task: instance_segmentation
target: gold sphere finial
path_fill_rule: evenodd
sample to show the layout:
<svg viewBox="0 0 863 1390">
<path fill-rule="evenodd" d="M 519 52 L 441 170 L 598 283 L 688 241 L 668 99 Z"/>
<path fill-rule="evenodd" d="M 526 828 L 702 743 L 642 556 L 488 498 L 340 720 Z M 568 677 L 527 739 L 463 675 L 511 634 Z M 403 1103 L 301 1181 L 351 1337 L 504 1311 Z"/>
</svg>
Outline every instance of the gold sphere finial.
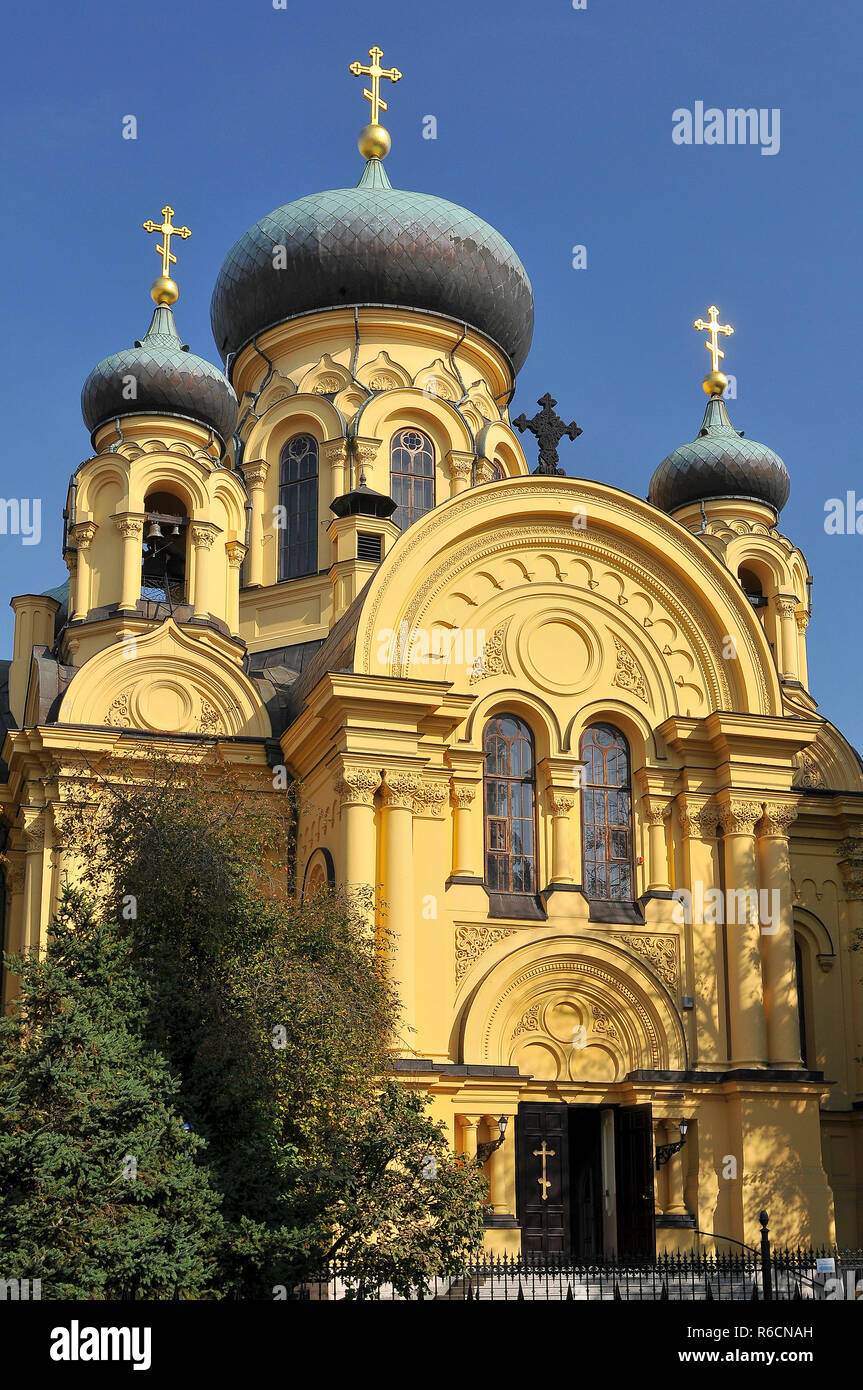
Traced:
<svg viewBox="0 0 863 1390">
<path fill-rule="evenodd" d="M 380 78 L 386 78 L 394 83 L 400 80 L 403 74 L 395 67 L 388 69 L 382 68 L 380 61 L 383 56 L 383 50 L 376 46 L 369 50 L 371 65 L 364 65 L 356 61 L 349 65 L 349 69 L 353 75 L 362 75 L 371 77 L 371 88 L 365 88 L 363 94 L 371 106 L 371 120 L 360 133 L 358 144 L 359 151 L 365 159 L 378 158 L 383 159 L 390 150 L 391 144 L 389 133 L 379 122 L 379 113 L 388 109 L 387 103 L 380 94 Z"/>
<path fill-rule="evenodd" d="M 728 378 L 721 372 L 717 370 L 708 373 L 704 378 L 702 384 L 703 389 L 708 396 L 721 396 L 728 385 Z"/>
<path fill-rule="evenodd" d="M 358 138 L 358 148 L 361 155 L 366 160 L 374 158 L 383 159 L 389 153 L 391 146 L 391 139 L 388 131 L 382 125 L 375 123 L 369 123 L 361 131 Z"/>
<path fill-rule="evenodd" d="M 158 304 L 173 305 L 179 297 L 179 288 L 175 280 L 169 276 L 161 275 L 153 283 L 150 291 L 152 299 Z"/>
</svg>

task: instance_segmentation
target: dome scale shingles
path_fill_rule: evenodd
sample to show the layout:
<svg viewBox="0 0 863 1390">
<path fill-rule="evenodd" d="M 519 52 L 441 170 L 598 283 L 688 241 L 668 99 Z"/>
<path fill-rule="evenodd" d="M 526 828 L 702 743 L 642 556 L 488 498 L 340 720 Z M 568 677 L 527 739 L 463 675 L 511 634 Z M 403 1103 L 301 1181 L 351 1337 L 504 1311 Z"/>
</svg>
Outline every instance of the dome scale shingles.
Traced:
<svg viewBox="0 0 863 1390">
<path fill-rule="evenodd" d="M 695 440 L 677 448 L 659 464 L 650 482 L 648 498 L 653 505 L 669 513 L 691 503 L 723 498 L 749 499 L 767 503 L 778 513 L 787 501 L 790 491 L 790 478 L 783 460 L 767 446 L 744 437 L 732 426 L 724 400 L 715 395 L 708 403 L 699 435 Z"/>
<path fill-rule="evenodd" d="M 436 196 L 393 189 L 378 159 L 370 159 L 358 186 L 310 195 L 276 209 L 250 228 L 228 253 L 217 280 L 211 304 L 211 321 L 217 346 L 225 361 L 266 329 L 300 314 L 331 308 L 382 305 L 428 311 L 471 325 L 503 349 L 518 372 L 528 354 L 533 328 L 533 295 L 527 274 L 513 248 L 493 227 L 466 209 Z"/>
</svg>

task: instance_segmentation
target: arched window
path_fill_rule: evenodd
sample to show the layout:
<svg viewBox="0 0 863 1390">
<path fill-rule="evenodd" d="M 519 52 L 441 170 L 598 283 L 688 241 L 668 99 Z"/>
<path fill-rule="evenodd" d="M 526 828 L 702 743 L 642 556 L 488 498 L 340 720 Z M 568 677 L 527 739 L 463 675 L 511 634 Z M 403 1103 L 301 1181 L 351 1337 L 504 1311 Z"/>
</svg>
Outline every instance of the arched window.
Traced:
<svg viewBox="0 0 863 1390">
<path fill-rule="evenodd" d="M 155 490 L 147 495 L 144 502 L 145 515 L 141 581 L 141 598 L 155 605 L 166 604 L 172 612 L 187 601 L 186 588 L 186 564 L 188 519 L 185 505 L 170 493 Z M 150 610 L 150 616 L 154 615 L 155 610 Z"/>
<path fill-rule="evenodd" d="M 536 894 L 535 837 L 535 785 L 533 741 L 530 729 L 520 718 L 501 713 L 489 720 L 484 731 L 484 778 L 486 886 L 490 892 Z"/>
<path fill-rule="evenodd" d="M 507 476 L 504 467 L 499 461 L 495 460 L 492 464 L 492 481 L 501 481 Z"/>
<path fill-rule="evenodd" d="M 391 445 L 391 495 L 398 506 L 391 520 L 403 531 L 432 509 L 435 504 L 434 448 L 427 436 L 415 429 L 407 428 L 397 432 L 393 437 Z"/>
<path fill-rule="evenodd" d="M 281 580 L 317 573 L 318 443 L 312 435 L 302 434 L 290 439 L 281 450 L 279 502 L 281 509 L 279 539 L 279 576 Z"/>
<path fill-rule="evenodd" d="M 582 797 L 583 807 L 583 868 L 584 890 L 588 898 L 618 901 L 633 901 L 632 850 L 632 802 L 630 786 L 630 758 L 627 740 L 619 730 L 603 722 L 588 726 L 581 737 L 580 756 L 584 760 Z"/>
</svg>

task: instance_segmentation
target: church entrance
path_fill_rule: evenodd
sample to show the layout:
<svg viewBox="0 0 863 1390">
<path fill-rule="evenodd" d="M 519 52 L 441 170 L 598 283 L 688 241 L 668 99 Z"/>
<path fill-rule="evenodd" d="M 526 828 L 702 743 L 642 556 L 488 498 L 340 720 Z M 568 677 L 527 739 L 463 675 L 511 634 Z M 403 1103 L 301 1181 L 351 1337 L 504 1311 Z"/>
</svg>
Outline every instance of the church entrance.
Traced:
<svg viewBox="0 0 863 1390">
<path fill-rule="evenodd" d="M 575 1105 L 527 1102 L 520 1104 L 516 1122 L 517 1211 L 522 1229 L 522 1248 L 525 1255 L 561 1255 L 589 1263 L 616 1253 L 623 1258 L 651 1258 L 655 1250 L 653 1165 L 653 1130 L 651 1106 Z"/>
</svg>

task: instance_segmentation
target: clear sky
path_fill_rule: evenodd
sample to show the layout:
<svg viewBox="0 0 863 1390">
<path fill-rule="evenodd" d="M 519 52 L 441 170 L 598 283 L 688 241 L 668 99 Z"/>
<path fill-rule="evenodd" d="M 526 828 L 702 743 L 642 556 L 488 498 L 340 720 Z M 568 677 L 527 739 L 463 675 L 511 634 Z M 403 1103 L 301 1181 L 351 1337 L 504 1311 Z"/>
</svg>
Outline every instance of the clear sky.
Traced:
<svg viewBox="0 0 863 1390">
<path fill-rule="evenodd" d="M 279 204 L 314 191 L 356 183 L 362 168 L 355 141 L 368 107 L 347 65 L 377 43 L 405 78 L 387 93 L 393 148 L 386 165 L 394 186 L 429 191 L 470 207 L 501 230 L 519 252 L 534 285 L 537 323 L 532 352 L 520 378 L 512 412 L 534 414 L 536 398 L 548 389 L 585 433 L 561 449 L 567 471 L 604 480 L 644 496 L 655 464 L 700 427 L 707 355 L 690 323 L 713 302 L 736 328 L 723 366 L 738 379 L 733 423 L 783 455 L 793 481 L 781 528 L 803 548 L 816 579 L 808 655 L 821 711 L 863 748 L 861 627 L 863 535 L 826 535 L 824 503 L 853 489 L 863 502 L 858 406 L 861 344 L 861 6 L 853 0 L 590 0 L 576 11 L 571 0 L 436 0 L 434 5 L 378 0 L 373 9 L 343 0 L 273 6 L 272 0 L 153 0 L 132 5 L 96 0 L 78 6 L 46 1 L 8 9 L 2 103 L 5 441 L 1 494 L 42 498 L 42 542 L 0 535 L 0 592 L 37 591 L 64 581 L 60 514 L 70 473 L 91 451 L 79 411 L 79 390 L 93 363 L 144 334 L 158 260 L 141 223 L 169 201 L 194 237 L 180 244 L 178 328 L 194 351 L 217 361 L 209 326 L 209 298 L 222 258 L 245 228 Z M 762 155 L 760 146 L 674 144 L 672 112 L 709 106 L 780 110 L 778 153 Z M 3 606 L 0 652 L 11 655 L 11 615 Z M 127 115 L 137 118 L 137 140 L 121 138 Z M 572 269 L 575 245 L 586 246 L 587 268 Z M 437 139 L 422 138 L 427 115 L 437 118 Z"/>
</svg>

